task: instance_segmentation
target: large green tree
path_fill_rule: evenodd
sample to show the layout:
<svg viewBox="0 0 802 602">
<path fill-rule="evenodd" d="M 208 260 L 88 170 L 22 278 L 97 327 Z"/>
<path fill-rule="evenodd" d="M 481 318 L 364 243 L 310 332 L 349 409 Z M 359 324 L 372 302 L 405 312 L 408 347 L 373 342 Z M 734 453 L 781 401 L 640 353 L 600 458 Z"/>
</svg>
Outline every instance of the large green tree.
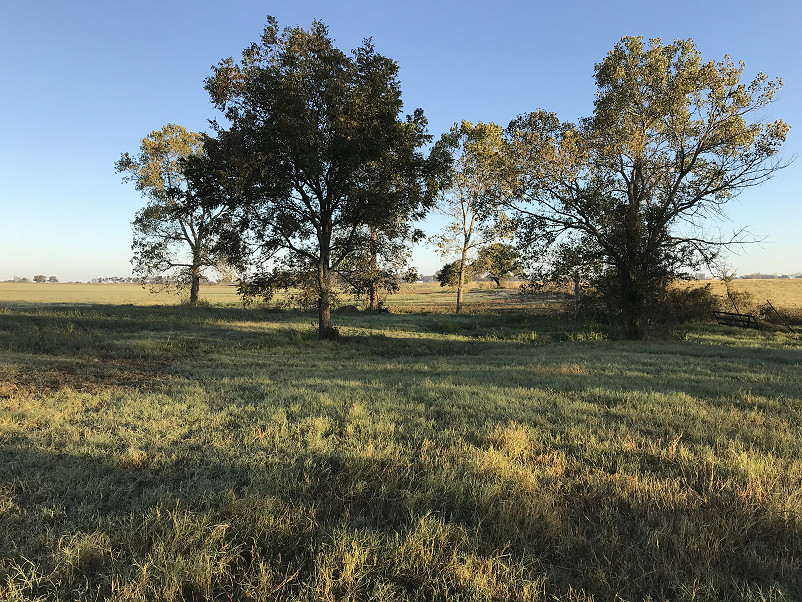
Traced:
<svg viewBox="0 0 802 602">
<path fill-rule="evenodd" d="M 572 240 L 582 244 L 581 261 L 601 265 L 594 283 L 608 302 L 609 312 L 628 338 L 641 338 L 650 317 L 650 308 L 664 297 L 668 284 L 685 270 L 715 258 L 719 251 L 738 238 L 717 236 L 712 231 L 710 220 L 720 216 L 726 203 L 746 188 L 765 182 L 783 165 L 776 156 L 789 128 L 782 120 L 767 122 L 760 120 L 782 84 L 760 73 L 749 83 L 741 83 L 744 67 L 726 57 L 720 62 L 704 61 L 691 39 L 665 45 L 658 39 L 645 44 L 641 37 L 624 37 L 594 69 L 598 91 L 593 115 L 577 124 L 561 123 L 555 114 L 539 110 L 514 119 L 507 132 L 520 176 L 516 207 L 523 217 L 522 239 L 534 245 Z"/>
<path fill-rule="evenodd" d="M 402 105 L 397 63 L 377 53 L 369 39 L 349 55 L 336 48 L 324 24 L 315 21 L 308 31 L 297 27 L 280 30 L 275 19 L 270 18 L 260 40 L 243 51 L 241 61 L 223 60 L 205 84 L 215 104 L 224 112 L 228 127 L 218 127 L 219 146 L 227 148 L 225 162 L 235 171 L 240 193 L 230 201 L 237 214 L 238 231 L 251 243 L 237 248 L 239 254 L 256 249 L 249 259 L 259 267 L 257 275 L 251 279 L 251 292 L 269 293 L 278 286 L 302 283 L 315 287 L 318 298 L 319 334 L 322 339 L 334 334 L 330 312 L 337 273 L 352 268 L 357 254 L 369 248 L 374 233 L 404 231 L 400 225 L 425 203 L 429 163 L 418 150 L 426 140 L 426 123 L 420 110 L 405 119 L 399 118 Z"/>
<path fill-rule="evenodd" d="M 468 283 L 466 276 L 475 249 L 489 242 L 497 235 L 504 216 L 499 211 L 500 202 L 509 192 L 509 174 L 502 127 L 493 123 L 474 123 L 464 120 L 455 125 L 439 139 L 435 147 L 436 154 L 449 157 L 450 166 L 447 185 L 443 187 L 439 204 L 440 211 L 447 216 L 448 221 L 443 232 L 433 239 L 443 257 L 458 256 L 454 267 L 457 273 L 456 284 L 457 290 L 456 313 L 462 312 L 464 291 Z"/>
<path fill-rule="evenodd" d="M 219 260 L 212 251 L 216 241 L 216 231 L 226 215 L 226 208 L 221 205 L 213 206 L 197 192 L 185 173 L 189 160 L 202 161 L 204 135 L 189 131 L 181 125 L 169 124 L 141 139 L 140 152 L 134 155 L 123 153 L 115 165 L 117 172 L 125 174 L 124 181 L 131 181 L 147 200 L 146 206 L 137 213 L 133 221 L 134 239 L 132 247 L 134 254 L 132 261 L 135 273 L 144 278 L 169 275 L 178 284 L 188 284 L 190 293 L 189 303 L 197 304 L 203 268 L 214 267 Z"/>
<path fill-rule="evenodd" d="M 340 273 L 355 292 L 367 294 L 368 307 L 373 310 L 379 310 L 380 295 L 398 292 L 401 281 L 415 271 L 409 265 L 412 245 L 424 237 L 423 232 L 412 227 L 412 222 L 422 218 L 434 205 L 436 195 L 446 176 L 449 157 L 436 150 L 427 157 L 417 149 L 432 140 L 427 131 L 427 122 L 421 110 L 417 109 L 406 121 L 407 135 L 400 139 L 401 144 L 371 168 L 371 180 L 367 187 L 382 205 L 395 207 L 394 211 L 373 216 L 369 225 L 364 227 L 364 244 L 358 245 Z"/>
</svg>

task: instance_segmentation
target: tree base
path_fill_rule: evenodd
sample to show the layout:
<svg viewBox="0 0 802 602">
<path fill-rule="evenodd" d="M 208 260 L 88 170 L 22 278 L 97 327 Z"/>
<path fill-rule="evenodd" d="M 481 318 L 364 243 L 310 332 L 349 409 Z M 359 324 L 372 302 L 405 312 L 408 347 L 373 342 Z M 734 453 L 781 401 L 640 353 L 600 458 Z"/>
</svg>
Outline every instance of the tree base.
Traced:
<svg viewBox="0 0 802 602">
<path fill-rule="evenodd" d="M 338 329 L 332 326 L 327 327 L 323 327 L 319 329 L 319 340 L 335 340 L 339 338 L 339 333 Z"/>
</svg>

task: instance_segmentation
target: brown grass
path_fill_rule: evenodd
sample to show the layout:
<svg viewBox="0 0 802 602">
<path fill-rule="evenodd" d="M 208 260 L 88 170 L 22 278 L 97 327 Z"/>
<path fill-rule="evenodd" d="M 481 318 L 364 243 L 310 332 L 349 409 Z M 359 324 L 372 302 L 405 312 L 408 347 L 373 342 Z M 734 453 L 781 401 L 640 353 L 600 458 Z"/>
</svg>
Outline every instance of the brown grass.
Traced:
<svg viewBox="0 0 802 602">
<path fill-rule="evenodd" d="M 768 300 L 779 309 L 802 309 L 802 278 L 796 279 L 739 279 L 733 280 L 730 286 L 734 292 L 751 294 L 756 304 L 763 304 Z M 724 282 L 720 280 L 710 280 L 708 281 L 693 281 L 687 285 L 692 286 L 703 286 L 709 284 L 713 293 L 726 298 L 726 288 Z"/>
<path fill-rule="evenodd" d="M 139 305 L 172 305 L 181 303 L 181 297 L 173 290 L 155 290 L 136 284 L 39 283 L 0 283 L 0 302 L 27 303 L 107 304 L 122 305 L 126 304 Z M 216 285 L 201 285 L 201 297 L 214 304 L 238 303 L 239 299 L 234 286 Z"/>
</svg>

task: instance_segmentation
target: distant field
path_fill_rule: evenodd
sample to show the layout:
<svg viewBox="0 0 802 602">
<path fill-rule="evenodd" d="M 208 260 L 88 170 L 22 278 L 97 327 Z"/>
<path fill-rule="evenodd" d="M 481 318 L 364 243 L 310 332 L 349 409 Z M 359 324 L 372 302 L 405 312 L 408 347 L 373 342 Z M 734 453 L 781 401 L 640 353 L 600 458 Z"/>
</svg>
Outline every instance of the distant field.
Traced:
<svg viewBox="0 0 802 602">
<path fill-rule="evenodd" d="M 0 302 L 32 303 L 167 305 L 179 304 L 182 298 L 173 292 L 163 291 L 155 294 L 149 289 L 136 284 L 68 284 L 0 283 Z M 548 309 L 565 302 L 567 297 L 558 294 L 542 295 L 533 300 L 519 296 L 515 285 L 497 291 L 488 282 L 473 283 L 466 295 L 466 308 L 469 312 L 485 310 L 492 308 L 507 311 L 537 308 Z M 386 305 L 396 312 L 407 313 L 422 311 L 447 313 L 453 311 L 456 295 L 453 289 L 441 287 L 436 283 L 403 285 L 400 293 L 387 297 Z M 774 279 L 770 280 L 734 280 L 732 286 L 735 291 L 749 291 L 755 304 L 764 304 L 767 299 L 778 308 L 802 310 L 802 279 Z M 214 305 L 237 306 L 242 304 L 233 286 L 201 286 L 201 298 Z M 685 286 L 703 286 L 709 283 L 714 293 L 724 297 L 726 292 L 721 280 L 690 282 Z M 341 302 L 350 303 L 350 299 L 344 295 Z"/>
<path fill-rule="evenodd" d="M 791 334 L 694 324 L 656 341 L 614 341 L 589 326 L 531 312 L 424 313 L 360 313 L 336 316 L 340 339 L 317 342 L 312 315 L 264 308 L 156 306 L 136 286 L 94 284 L 60 290 L 80 297 L 82 304 L 44 303 L 41 296 L 60 291 L 56 284 L 16 290 L 17 301 L 0 303 L 0 600 L 41 602 L 85 600 L 146 601 L 524 601 L 802 601 L 802 338 Z M 429 286 L 404 290 L 396 299 L 430 309 L 448 301 L 442 289 Z M 474 307 L 503 300 L 504 293 L 478 289 Z"/>
<path fill-rule="evenodd" d="M 0 302 L 41 303 L 94 304 L 172 305 L 180 303 L 181 297 L 173 291 L 164 291 L 154 293 L 138 284 L 83 284 L 61 283 L 0 283 Z M 204 286 L 202 290 L 202 296 L 214 304 L 225 304 L 239 302 L 234 286 Z"/>
<path fill-rule="evenodd" d="M 753 302 L 758 305 L 769 301 L 778 308 L 797 309 L 802 309 L 802 277 L 793 279 L 737 279 L 732 281 L 731 288 L 737 292 L 749 292 L 753 297 Z M 693 285 L 703 285 L 710 284 L 713 292 L 722 297 L 726 296 L 726 289 L 724 284 L 721 280 L 697 281 Z"/>
<path fill-rule="evenodd" d="M 107 304 L 124 305 L 176 305 L 181 303 L 183 297 L 172 291 L 152 292 L 151 288 L 135 284 L 100 284 L 0 283 L 0 302 L 23 303 Z M 436 312 L 452 312 L 456 301 L 456 291 L 435 284 L 404 285 L 399 293 L 386 298 L 384 303 L 394 311 L 405 313 L 421 311 Z M 497 290 L 488 283 L 481 282 L 473 285 L 466 295 L 466 307 L 468 311 L 486 309 L 491 306 L 500 310 L 512 310 L 535 306 L 548 307 L 561 300 L 553 295 L 545 295 L 536 301 L 519 297 L 515 287 Z M 208 285 L 201 287 L 200 298 L 213 305 L 232 306 L 241 306 L 242 302 L 234 286 Z M 352 299 L 347 295 L 341 295 L 341 303 L 353 303 Z M 283 299 L 284 295 L 279 294 L 276 299 Z"/>
</svg>

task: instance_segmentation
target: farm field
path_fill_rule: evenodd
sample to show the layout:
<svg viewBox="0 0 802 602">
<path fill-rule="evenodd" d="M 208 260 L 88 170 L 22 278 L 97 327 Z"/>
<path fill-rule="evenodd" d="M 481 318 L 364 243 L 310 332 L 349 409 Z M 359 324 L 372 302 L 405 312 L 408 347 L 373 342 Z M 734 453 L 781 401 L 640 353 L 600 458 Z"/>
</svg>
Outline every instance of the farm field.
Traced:
<svg viewBox="0 0 802 602">
<path fill-rule="evenodd" d="M 467 298 L 480 310 L 496 306 L 503 313 L 441 314 L 453 295 L 434 284 L 389 298 L 392 313 L 335 315 L 339 340 L 317 342 L 313 314 L 238 306 L 230 288 L 203 287 L 201 297 L 222 291 L 208 308 L 150 304 L 151 295 L 134 285 L 3 285 L 0 292 L 0 600 L 799 600 L 802 593 L 802 338 L 777 331 L 747 331 L 705 324 L 689 325 L 661 341 L 615 342 L 593 327 L 540 314 L 554 299 L 542 299 L 525 311 L 509 293 L 476 288 Z M 795 308 L 793 293 L 777 307 Z M 60 298 L 41 298 L 44 291 L 62 291 Z"/>
<path fill-rule="evenodd" d="M 137 284 L 9 283 L 0 283 L 0 302 L 31 303 L 172 305 L 181 303 L 181 296 L 170 290 L 154 292 Z M 456 295 L 452 289 L 442 287 L 436 283 L 403 284 L 401 292 L 386 298 L 387 306 L 400 313 L 419 311 L 452 312 Z M 802 310 L 802 279 L 767 279 L 763 280 L 734 280 L 731 286 L 734 292 L 750 293 L 755 304 L 761 304 L 768 300 L 777 307 L 795 311 Z M 508 288 L 495 290 L 490 282 L 478 282 L 471 285 L 466 294 L 467 310 L 486 308 L 516 310 L 522 310 L 532 306 L 533 301 L 519 299 L 514 283 L 510 283 Z M 201 298 L 213 305 L 241 306 L 241 301 L 234 286 L 216 285 L 203 285 L 201 289 Z M 719 280 L 689 282 L 682 286 L 697 287 L 709 284 L 713 292 L 722 297 L 726 296 L 725 285 Z M 559 300 L 559 296 L 540 299 L 533 304 L 550 307 Z M 351 302 L 345 295 L 342 302 Z"/>
<path fill-rule="evenodd" d="M 795 279 L 755 279 L 733 280 L 731 286 L 733 291 L 739 293 L 749 293 L 753 298 L 755 304 L 761 304 L 769 301 L 778 308 L 783 308 L 791 310 L 802 310 L 802 278 Z M 726 289 L 724 283 L 720 280 L 711 280 L 689 284 L 693 285 L 710 283 L 712 292 L 722 297 L 726 296 Z"/>
<path fill-rule="evenodd" d="M 0 283 L 0 302 L 27 303 L 89 304 L 142 305 L 172 305 L 180 303 L 181 297 L 173 291 L 163 290 L 155 292 L 138 284 L 35 283 Z M 240 303 L 234 286 L 202 286 L 203 295 L 211 304 L 233 304 Z"/>
<path fill-rule="evenodd" d="M 183 297 L 170 290 L 152 290 L 137 284 L 109 284 L 57 283 L 53 284 L 15 283 L 0 283 L 0 303 L 31 304 L 49 303 L 94 305 L 99 304 L 132 305 L 179 305 Z M 542 295 L 536 300 L 522 298 L 515 287 L 496 289 L 487 282 L 473 283 L 473 287 L 466 293 L 466 311 L 503 310 L 551 309 L 565 300 L 559 295 Z M 453 311 L 456 295 L 454 290 L 429 283 L 403 285 L 400 293 L 386 298 L 387 306 L 396 313 L 429 312 L 446 312 Z M 242 306 L 242 299 L 237 295 L 235 286 L 215 285 L 201 286 L 201 298 L 204 303 L 216 306 Z M 341 304 L 349 304 L 354 301 L 347 295 L 341 295 Z M 280 301 L 286 298 L 286 294 L 278 294 L 274 300 Z"/>
</svg>

